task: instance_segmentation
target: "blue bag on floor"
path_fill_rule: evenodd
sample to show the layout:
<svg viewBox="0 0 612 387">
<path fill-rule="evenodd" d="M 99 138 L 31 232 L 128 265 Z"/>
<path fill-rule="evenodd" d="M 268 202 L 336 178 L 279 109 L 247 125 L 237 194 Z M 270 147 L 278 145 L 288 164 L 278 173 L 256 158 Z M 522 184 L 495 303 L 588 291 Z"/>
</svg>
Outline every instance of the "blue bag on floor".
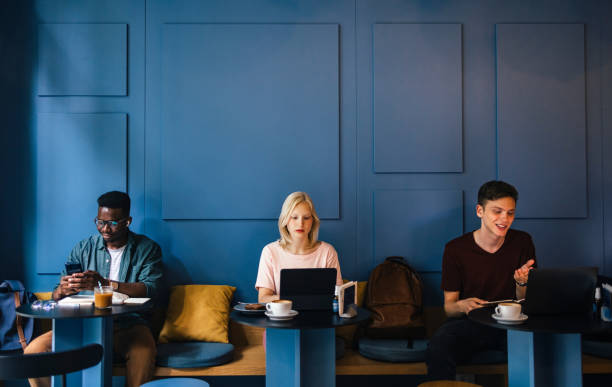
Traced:
<svg viewBox="0 0 612 387">
<path fill-rule="evenodd" d="M 31 340 L 33 331 L 33 319 L 20 317 L 16 315 L 16 308 L 20 305 L 27 304 L 37 299 L 32 293 L 26 291 L 23 285 L 20 281 L 12 280 L 5 280 L 0 285 L 0 351 L 11 351 L 24 349 L 27 344 Z"/>
</svg>

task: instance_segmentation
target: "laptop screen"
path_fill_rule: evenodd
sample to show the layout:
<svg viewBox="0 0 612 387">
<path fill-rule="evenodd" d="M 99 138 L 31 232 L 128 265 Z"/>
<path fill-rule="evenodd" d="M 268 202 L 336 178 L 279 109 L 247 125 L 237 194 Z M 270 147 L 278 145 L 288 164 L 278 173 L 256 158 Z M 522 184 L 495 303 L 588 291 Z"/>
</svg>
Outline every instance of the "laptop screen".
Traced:
<svg viewBox="0 0 612 387">
<path fill-rule="evenodd" d="M 588 268 L 565 268 L 561 269 L 532 269 L 529 274 L 527 291 L 523 311 L 528 315 L 573 314 L 586 314 L 591 312 L 597 275 L 596 269 Z"/>
<path fill-rule="evenodd" d="M 293 301 L 293 309 L 298 310 L 331 310 L 337 276 L 335 268 L 311 268 L 307 269 L 282 269 L 280 274 L 280 299 L 288 299 Z"/>
</svg>

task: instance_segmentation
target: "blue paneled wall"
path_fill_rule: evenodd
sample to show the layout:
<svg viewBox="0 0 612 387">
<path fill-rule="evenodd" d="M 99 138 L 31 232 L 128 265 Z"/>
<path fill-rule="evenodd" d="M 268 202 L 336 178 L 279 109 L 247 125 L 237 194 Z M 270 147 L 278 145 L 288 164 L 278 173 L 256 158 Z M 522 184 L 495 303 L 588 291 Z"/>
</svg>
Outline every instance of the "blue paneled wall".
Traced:
<svg viewBox="0 0 612 387">
<path fill-rule="evenodd" d="M 350 279 L 366 279 L 371 269 L 387 255 L 403 255 L 424 273 L 427 304 L 441 304 L 439 285 L 442 247 L 447 240 L 478 227 L 475 206 L 477 188 L 485 181 L 501 177 L 517 185 L 520 195 L 515 227 L 532 233 L 541 266 L 592 265 L 612 274 L 611 180 L 612 110 L 612 30 L 606 22 L 612 15 L 609 3 L 594 1 L 450 1 L 313 0 L 309 1 L 180 1 L 68 1 L 37 0 L 24 16 L 32 26 L 22 53 L 29 61 L 19 74 L 32 99 L 3 129 L 3 139 L 20 130 L 15 149 L 8 150 L 32 167 L 23 173 L 3 172 L 5 177 L 23 204 L 8 214 L 11 221 L 23 222 L 14 238 L 3 235 L 2 243 L 20 257 L 17 271 L 34 290 L 50 290 L 70 248 L 93 229 L 96 195 L 110 189 L 127 189 L 133 199 L 134 230 L 148 235 L 161 244 L 169 283 L 225 283 L 237 286 L 239 300 L 255 300 L 254 284 L 261 247 L 278 237 L 276 221 L 284 196 L 297 189 L 310 192 L 323 219 L 320 238 L 333 244 L 339 253 L 343 274 Z"/>
<path fill-rule="evenodd" d="M 162 179 L 161 184 L 162 218 L 166 220 L 191 219 L 273 219 L 278 217 L 279 205 L 295 187 L 310 193 L 318 206 L 319 217 L 337 220 L 339 212 L 339 29 L 337 24 L 163 24 L 161 31 L 162 45 L 153 55 L 161 56 L 160 77 L 152 76 L 151 87 L 160 94 L 148 94 L 151 100 L 159 109 L 153 108 L 150 115 L 152 122 L 159 117 L 161 144 Z"/>
<path fill-rule="evenodd" d="M 521 218 L 585 218 L 587 214 L 587 165 L 586 130 L 585 37 L 583 24 L 497 24 L 496 29 L 498 164 L 498 174 L 500 178 L 513 182 L 526 200 L 521 203 Z"/>
</svg>

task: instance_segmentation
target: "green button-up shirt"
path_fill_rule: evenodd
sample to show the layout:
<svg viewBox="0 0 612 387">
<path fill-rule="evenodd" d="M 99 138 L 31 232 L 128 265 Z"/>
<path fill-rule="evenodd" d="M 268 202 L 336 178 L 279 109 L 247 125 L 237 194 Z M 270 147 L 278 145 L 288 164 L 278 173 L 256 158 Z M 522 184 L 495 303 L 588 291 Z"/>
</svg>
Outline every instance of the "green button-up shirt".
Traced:
<svg viewBox="0 0 612 387">
<path fill-rule="evenodd" d="M 147 291 L 147 297 L 155 298 L 161 285 L 162 269 L 162 255 L 160 247 L 155 242 L 143 235 L 135 234 L 129 230 L 128 241 L 122 256 L 119 272 L 118 282 L 140 282 L 145 284 Z M 95 235 L 80 241 L 73 249 L 68 258 L 67 263 L 80 263 L 83 271 L 90 270 L 96 271 L 105 278 L 109 278 L 111 258 L 101 235 Z M 143 318 L 134 314 L 133 317 L 140 322 L 146 322 Z M 64 268 L 61 275 L 67 275 Z M 122 323 L 127 319 L 121 318 Z"/>
</svg>

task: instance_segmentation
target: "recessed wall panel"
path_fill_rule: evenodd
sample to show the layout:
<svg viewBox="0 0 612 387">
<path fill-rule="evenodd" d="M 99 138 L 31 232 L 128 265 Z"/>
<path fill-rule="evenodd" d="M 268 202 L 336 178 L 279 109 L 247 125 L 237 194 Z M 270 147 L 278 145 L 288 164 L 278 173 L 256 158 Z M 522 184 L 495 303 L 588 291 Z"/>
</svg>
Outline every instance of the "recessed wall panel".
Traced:
<svg viewBox="0 0 612 387">
<path fill-rule="evenodd" d="M 462 191 L 424 190 L 379 190 L 374 193 L 374 240 L 376 265 L 389 256 L 403 256 L 417 271 L 432 272 L 441 272 L 442 256 L 445 243 L 463 234 L 463 198 Z"/>
<path fill-rule="evenodd" d="M 323 24 L 301 25 L 275 24 L 168 24 L 163 27 L 161 115 L 162 133 L 162 216 L 166 219 L 273 219 L 278 217 L 283 200 L 290 192 L 302 190 L 311 194 L 321 218 L 335 218 L 339 217 L 339 77 L 338 26 Z"/>
<path fill-rule="evenodd" d="M 373 101 L 374 169 L 376 173 L 397 172 L 462 172 L 462 28 L 460 24 L 373 24 Z"/>
<path fill-rule="evenodd" d="M 97 199 L 102 193 L 113 190 L 127 191 L 127 118 L 125 114 L 39 114 L 36 134 L 37 154 L 36 219 L 37 223 L 37 269 L 39 273 L 59 273 L 71 250 L 80 240 L 97 232 L 93 220 L 97 213 Z"/>
<path fill-rule="evenodd" d="M 38 96 L 123 96 L 127 94 L 127 24 L 40 24 L 38 38 Z"/>
<path fill-rule="evenodd" d="M 517 216 L 525 218 L 567 218 L 587 216 L 586 122 L 584 24 L 498 24 L 497 29 L 497 89 L 498 177 L 517 186 L 521 196 Z"/>
</svg>

